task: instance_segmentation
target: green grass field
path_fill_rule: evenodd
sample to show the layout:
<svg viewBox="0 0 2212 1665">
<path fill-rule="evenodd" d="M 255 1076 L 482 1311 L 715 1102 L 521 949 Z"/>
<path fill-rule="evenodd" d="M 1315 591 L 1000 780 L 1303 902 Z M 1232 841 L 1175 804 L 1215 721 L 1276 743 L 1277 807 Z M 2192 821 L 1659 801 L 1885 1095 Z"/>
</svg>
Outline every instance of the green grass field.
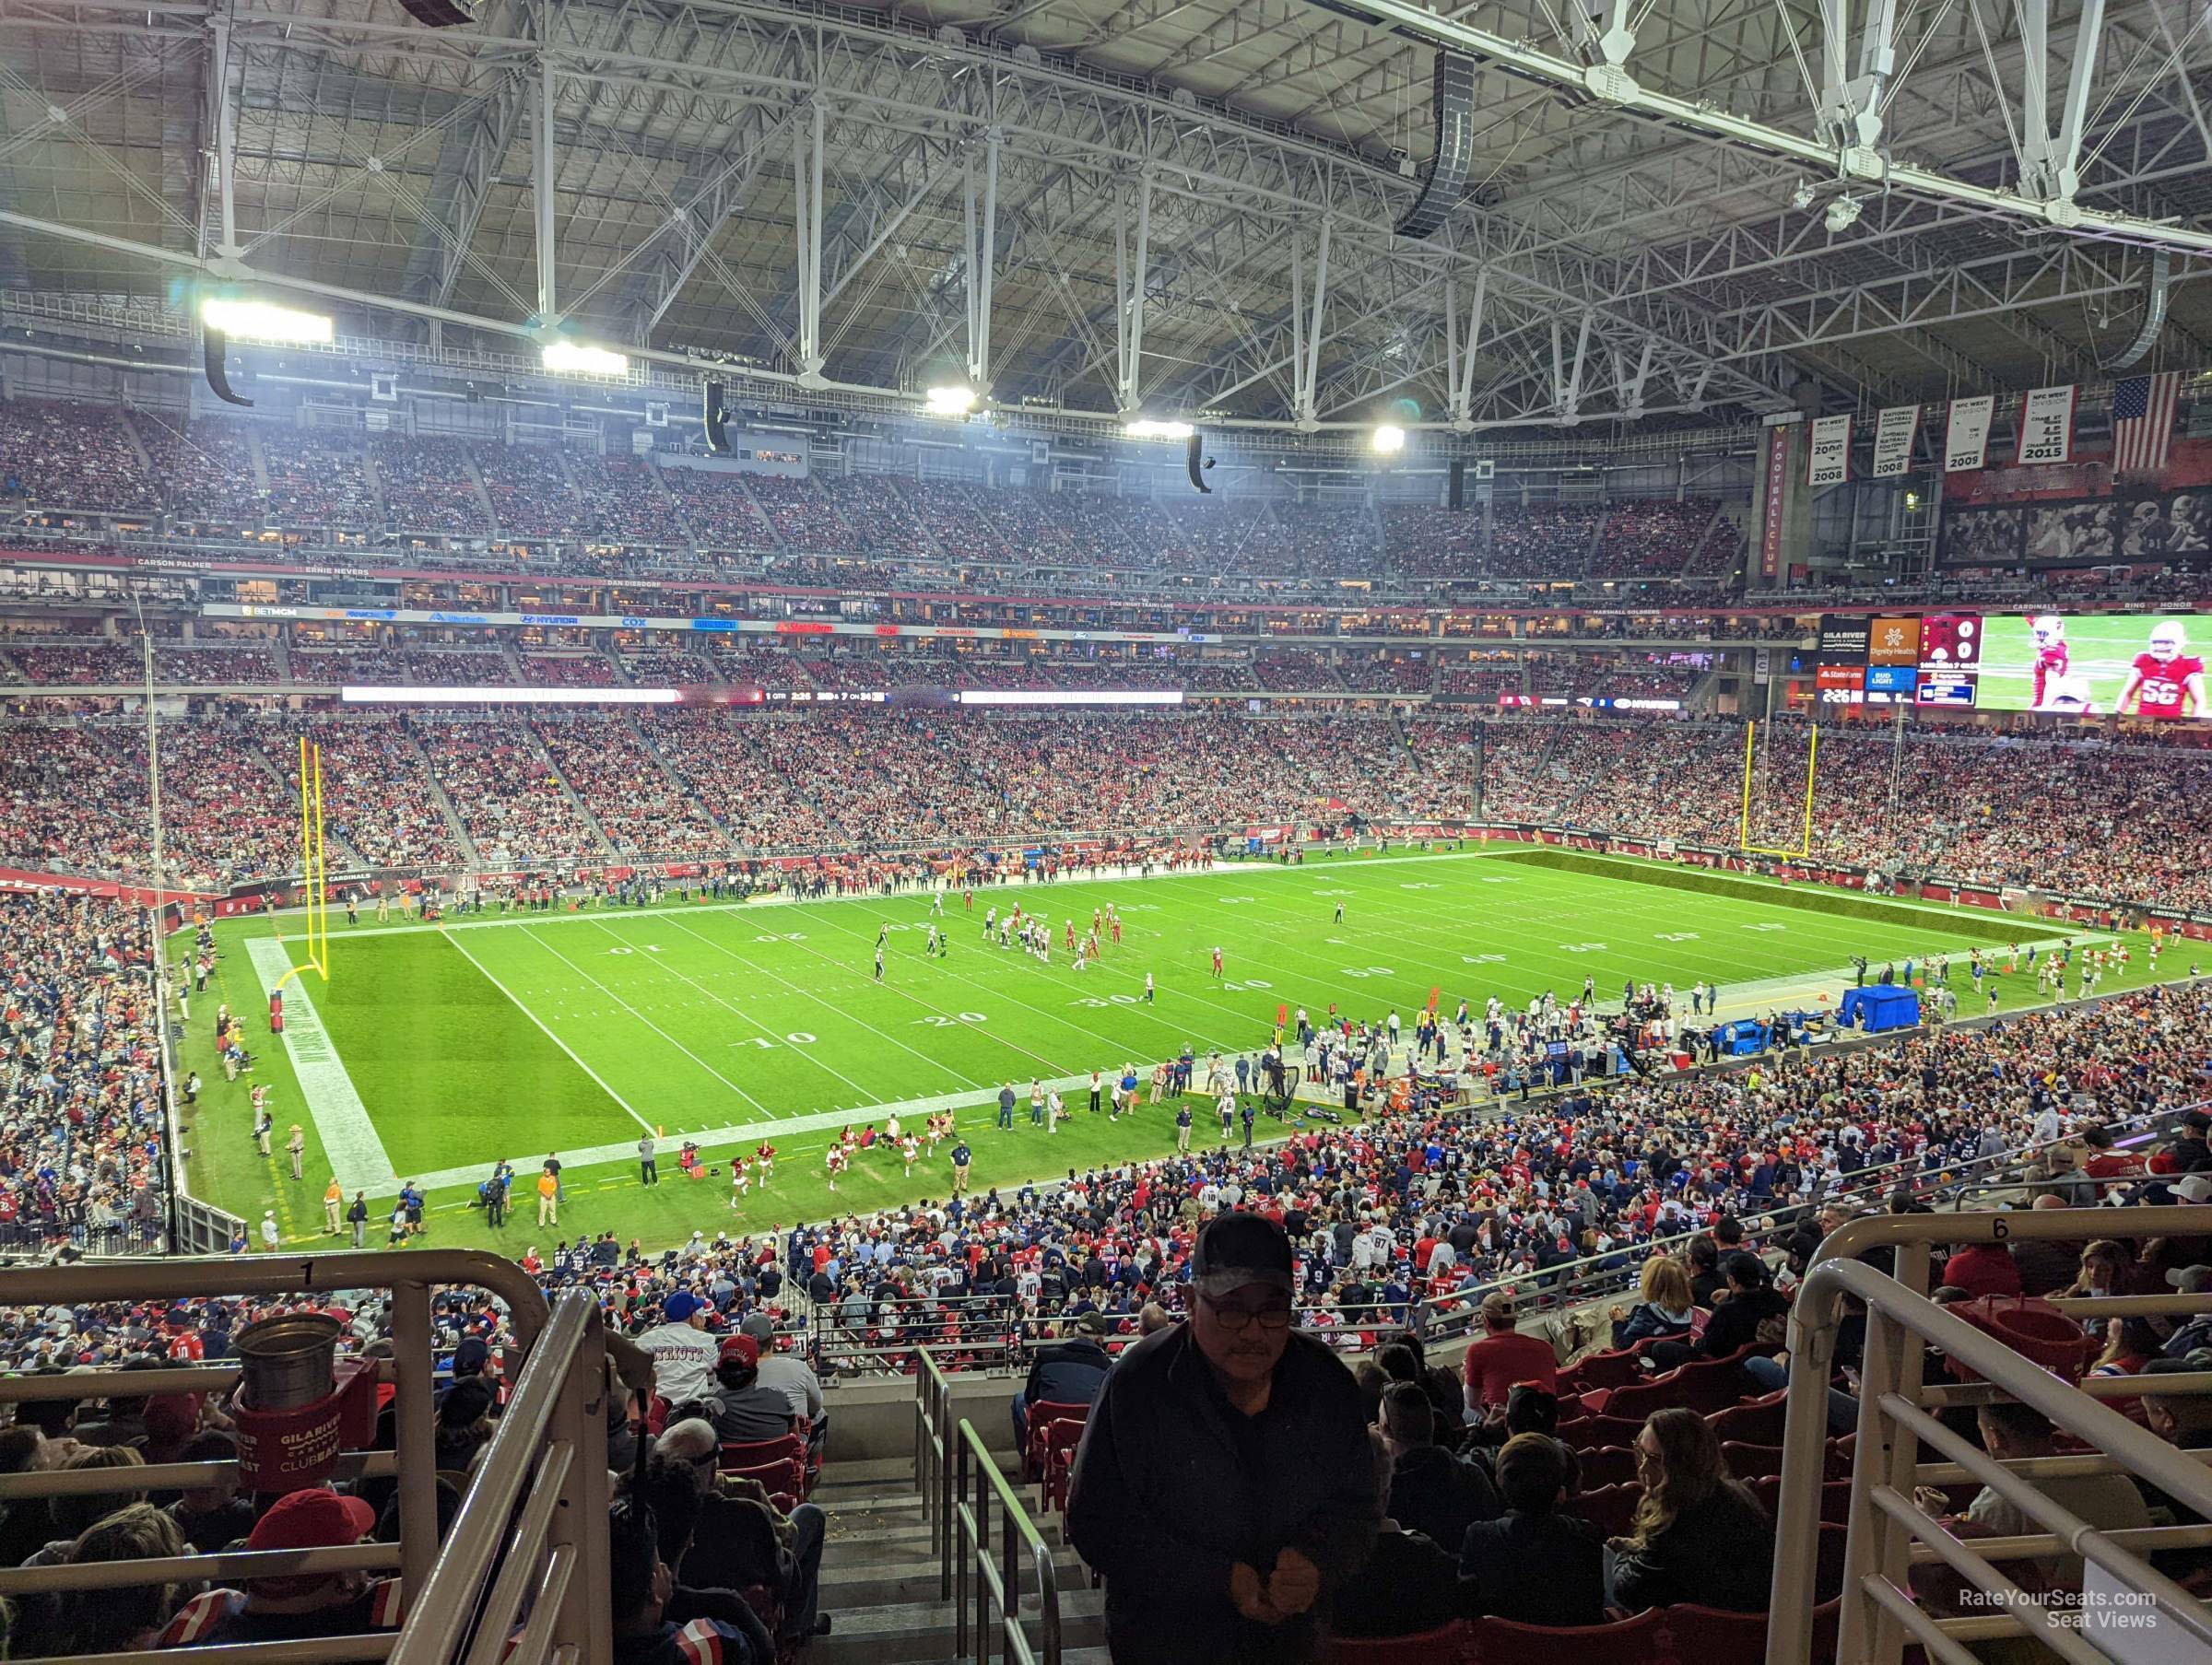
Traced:
<svg viewBox="0 0 2212 1665">
<path fill-rule="evenodd" d="M 2136 657 L 2145 651 L 2153 626 L 2163 621 L 2178 622 L 2187 633 L 2188 653 L 2201 657 L 2212 647 L 2212 635 L 2203 616 L 2066 616 L 2064 638 L 2068 650 L 2067 676 L 2086 686 L 2089 713 L 2113 714 Z M 1978 701 L 1983 709 L 2018 710 L 2035 709 L 2033 671 L 2037 654 L 2027 616 L 1993 614 L 1984 617 Z"/>
<path fill-rule="evenodd" d="M 1752 894 L 1725 897 L 1670 886 L 1671 869 L 1621 862 L 1601 874 L 1475 852 L 1227 866 L 1195 876 L 1006 887 L 946 904 L 949 957 L 924 959 L 927 897 L 798 905 L 694 904 L 350 929 L 334 917 L 328 983 L 311 974 L 288 985 L 286 1037 L 265 1033 L 265 991 L 292 960 L 268 919 L 221 925 L 218 985 L 194 1001 L 182 1054 L 206 1082 L 185 1137 L 197 1193 L 252 1218 L 273 1206 L 288 1241 L 317 1241 L 327 1180 L 367 1186 L 380 1223 L 400 1178 L 430 1190 L 432 1241 L 520 1249 L 587 1228 L 666 1245 L 699 1230 L 753 1229 L 946 1192 L 950 1172 L 943 1151 L 908 1176 L 888 1151 L 862 1160 L 830 1197 L 820 1157 L 840 1126 L 950 1106 L 975 1151 L 978 1189 L 1171 1149 L 1171 1116 L 1155 1108 L 1116 1126 L 1088 1116 L 1077 1078 L 1196 1049 L 1254 1051 L 1267 1042 L 1279 1007 L 1410 1020 L 1428 999 L 1573 997 L 1590 974 L 1605 1004 L 1618 1002 L 1623 979 L 1720 982 L 1724 1016 L 1835 998 L 1853 953 L 1881 961 L 1953 951 L 1963 1016 L 1978 1009 L 1963 973 L 1966 947 L 2016 932 L 2013 920 L 1918 905 L 1883 920 L 1825 912 L 1834 895 L 1747 881 Z M 982 943 L 984 909 L 1018 902 L 1059 923 L 1111 900 L 1124 918 L 1124 942 L 1080 975 L 1056 943 L 1052 964 Z M 296 1120 L 310 1140 L 304 1181 L 253 1152 L 245 1081 L 224 1083 L 210 1040 L 218 996 L 244 1014 L 282 1139 Z M 525 1183 L 508 1227 L 493 1233 L 469 1205 L 477 1180 L 504 1155 L 529 1183 L 548 1150 L 562 1154 L 571 1199 L 558 1231 L 539 1229 Z M 724 1181 L 685 1180 L 674 1161 L 683 1137 L 699 1138 L 711 1162 L 770 1136 L 780 1150 L 774 1190 L 734 1214 Z M 1027 1125 L 1026 1093 L 1034 1078 L 1062 1082 L 1073 1120 L 1050 1139 Z M 638 1185 L 634 1144 L 646 1125 L 663 1133 L 660 1186 Z M 1024 1101 L 1013 1133 L 995 1129 L 995 1091 L 1011 1079 Z M 891 927 L 884 983 L 870 975 L 877 931 Z M 2025 975 L 2008 980 L 2006 1005 L 2033 1003 Z M 1227 958 L 1221 980 L 1208 970 L 1217 944 Z"/>
</svg>

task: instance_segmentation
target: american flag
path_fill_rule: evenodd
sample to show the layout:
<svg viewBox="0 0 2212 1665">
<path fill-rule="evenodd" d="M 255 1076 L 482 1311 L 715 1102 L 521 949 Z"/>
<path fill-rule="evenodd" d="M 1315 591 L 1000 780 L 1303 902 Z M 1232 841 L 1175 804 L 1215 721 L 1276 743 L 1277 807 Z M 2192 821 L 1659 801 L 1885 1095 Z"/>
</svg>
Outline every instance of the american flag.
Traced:
<svg viewBox="0 0 2212 1665">
<path fill-rule="evenodd" d="M 2114 446 L 2112 469 L 2115 476 L 2152 474 L 2165 466 L 2174 425 L 2180 377 L 2178 371 L 2123 379 L 2115 385 L 2113 409 Z"/>
</svg>

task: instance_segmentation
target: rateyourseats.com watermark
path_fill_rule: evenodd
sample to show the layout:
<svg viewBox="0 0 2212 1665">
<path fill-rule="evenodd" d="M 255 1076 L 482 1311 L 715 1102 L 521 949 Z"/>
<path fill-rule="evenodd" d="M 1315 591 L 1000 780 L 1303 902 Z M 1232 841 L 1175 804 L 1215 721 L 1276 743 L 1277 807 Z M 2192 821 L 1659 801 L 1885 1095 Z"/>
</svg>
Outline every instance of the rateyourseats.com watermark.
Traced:
<svg viewBox="0 0 2212 1665">
<path fill-rule="evenodd" d="M 2086 1631 L 2152 1630 L 2160 1624 L 2154 1596 L 2140 1590 L 2063 1590 L 2031 1594 L 2016 1589 L 1999 1591 L 1962 1590 L 1956 1593 L 1957 1605 L 1966 1613 L 2041 1606 L 2053 1623 Z M 2037 1621 L 2023 1612 L 2032 1629 Z"/>
</svg>

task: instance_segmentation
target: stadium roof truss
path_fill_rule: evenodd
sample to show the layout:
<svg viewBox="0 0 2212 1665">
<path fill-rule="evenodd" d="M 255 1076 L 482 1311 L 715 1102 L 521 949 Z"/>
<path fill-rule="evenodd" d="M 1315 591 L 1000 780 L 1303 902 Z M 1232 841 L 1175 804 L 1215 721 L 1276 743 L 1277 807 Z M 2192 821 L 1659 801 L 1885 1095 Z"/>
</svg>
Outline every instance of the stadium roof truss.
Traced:
<svg viewBox="0 0 2212 1665">
<path fill-rule="evenodd" d="M 482 0 L 470 24 L 431 30 L 382 0 L 11 0 L 0 17 L 0 289 L 181 300 L 192 278 L 256 281 L 333 304 L 359 336 L 526 344 L 554 326 L 677 371 L 719 364 L 733 381 L 899 398 L 962 377 L 1007 405 L 1101 417 L 1140 410 L 1293 428 L 1362 424 L 1403 400 L 1419 423 L 1471 428 L 1794 408 L 1813 390 L 1831 406 L 2095 377 L 2141 318 L 2155 255 L 2170 262 L 2171 314 L 2153 363 L 2198 368 L 2212 333 L 2212 11 L 2170 0 L 1526 0 L 1431 13 L 1405 0 L 888 0 L 881 6 L 807 6 L 782 0 Z M 1470 182 L 1433 238 L 1394 236 L 1433 147 L 1430 65 L 1441 48 L 1477 64 Z"/>
</svg>

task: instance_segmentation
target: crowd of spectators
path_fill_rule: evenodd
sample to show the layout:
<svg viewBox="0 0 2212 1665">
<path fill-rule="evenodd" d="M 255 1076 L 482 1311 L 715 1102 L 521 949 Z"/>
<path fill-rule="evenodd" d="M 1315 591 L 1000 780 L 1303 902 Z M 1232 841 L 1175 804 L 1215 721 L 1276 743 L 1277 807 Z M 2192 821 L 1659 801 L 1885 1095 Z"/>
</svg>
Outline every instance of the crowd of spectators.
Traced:
<svg viewBox="0 0 2212 1665">
<path fill-rule="evenodd" d="M 155 679 L 160 685 L 238 686 L 276 684 L 280 676 L 276 651 L 268 647 L 236 645 L 216 642 L 158 646 L 155 655 Z"/>
<path fill-rule="evenodd" d="M 468 445 L 461 440 L 446 438 L 385 438 L 372 441 L 371 451 L 389 525 L 399 533 L 438 535 L 481 536 L 492 531 L 484 494 L 474 476 Z"/>
<path fill-rule="evenodd" d="M 524 652 L 521 657 L 524 684 L 535 686 L 602 687 L 614 686 L 617 679 L 614 667 L 603 652 Z"/>
<path fill-rule="evenodd" d="M 297 794 L 297 738 L 304 737 L 321 747 L 327 836 L 368 863 L 379 867 L 449 867 L 462 861 L 462 850 L 440 806 L 427 758 L 417 743 L 409 721 L 401 715 L 381 713 L 368 716 L 312 719 L 296 725 L 271 722 L 262 735 L 264 751 L 276 757 L 288 784 Z"/>
<path fill-rule="evenodd" d="M 9 678 L 33 686 L 141 686 L 144 679 L 144 657 L 138 645 L 102 640 L 73 641 L 49 641 L 38 639 L 21 639 L 9 649 L 7 658 L 16 674 Z"/>
<path fill-rule="evenodd" d="M 827 484 L 812 479 L 770 475 L 720 476 L 747 494 L 757 522 L 763 514 L 778 545 L 803 554 L 866 553 L 873 547 L 869 537 L 855 532 L 840 512 Z M 902 541 L 897 535 L 887 534 L 894 548 Z M 756 533 L 751 544 L 756 547 L 763 540 Z M 855 500 L 856 511 L 864 506 Z"/>
<path fill-rule="evenodd" d="M 366 532 L 382 524 L 369 482 L 361 443 L 327 433 L 271 428 L 262 431 L 260 440 L 269 480 L 267 516 L 272 522 L 287 528 L 328 528 L 343 532 Z"/>
<path fill-rule="evenodd" d="M 672 858 L 726 855 L 729 848 L 697 800 L 676 783 L 635 730 L 619 716 L 571 713 L 533 722 L 533 732 L 621 856 Z"/>
<path fill-rule="evenodd" d="M 207 877 L 237 880 L 280 869 L 287 852 L 272 830 L 224 859 L 219 811 L 228 791 L 273 816 L 257 793 L 305 731 L 331 745 L 324 787 L 335 830 L 372 862 L 458 861 L 410 736 L 458 747 L 437 767 L 486 859 L 589 860 L 599 849 L 567 789 L 598 809 L 610 780 L 635 787 L 629 766 L 646 735 L 678 785 L 619 810 L 627 848 L 711 849 L 704 824 L 719 824 L 741 851 L 865 848 L 898 827 L 903 845 L 1314 821 L 1318 812 L 1380 822 L 1471 817 L 1478 754 L 1487 818 L 1732 847 L 1741 814 L 1742 738 L 1735 725 L 1672 720 L 1659 746 L 1648 721 L 1518 717 L 1476 728 L 1445 708 L 1391 720 L 1314 707 L 1289 713 L 901 711 L 872 705 L 782 713 L 647 709 L 607 718 L 593 731 L 609 751 L 562 745 L 556 776 L 514 713 L 389 728 L 373 719 L 202 714 L 167 723 L 181 770 L 171 806 L 171 854 Z M 1954 734 L 1920 726 L 1895 739 L 1833 728 L 1822 735 L 1812 852 L 1908 884 L 1924 878 L 2212 911 L 2212 886 L 2176 830 L 2173 804 L 2196 803 L 2212 760 L 2194 748 Z M 141 874 L 147 859 L 143 763 L 131 718 L 11 726 L 1 752 L 0 857 Z M 1178 674 L 1146 662 L 759 653 L 715 661 L 730 683 L 806 692 L 874 692 L 919 684 L 977 688 L 1156 687 Z M 500 655 L 421 650 L 294 651 L 294 677 L 306 681 L 508 682 L 515 674 Z M 1537 697 L 1680 698 L 1700 673 L 1695 665 L 1604 665 L 1531 663 Z M 1782 722 L 1755 774 L 1754 829 L 1795 840 L 1803 812 L 1805 733 Z M 1333 671 L 1320 657 L 1280 649 L 1259 661 L 1258 674 L 1278 689 L 1318 689 Z M 1449 665 L 1441 690 L 1480 699 L 1519 692 L 1514 671 Z M 613 675 L 605 658 L 530 655 L 527 678 Z M 1381 664 L 1359 667 L 1359 691 L 1402 693 L 1428 661 L 1386 662 L 1408 681 L 1385 687 Z"/>
<path fill-rule="evenodd" d="M 0 402 L 0 499 L 11 499 L 39 510 L 127 514 L 148 514 L 158 508 L 158 496 L 128 433 L 112 414 L 84 406 L 28 401 Z"/>
<path fill-rule="evenodd" d="M 266 511 L 265 497 L 257 486 L 248 429 L 241 424 L 214 421 L 189 422 L 159 413 L 139 412 L 132 419 L 154 469 L 164 506 L 174 520 L 191 526 L 253 528 L 260 526 Z"/>
<path fill-rule="evenodd" d="M 497 870 L 521 862 L 567 862 L 598 853 L 601 848 L 566 784 L 555 770 L 526 723 L 512 719 L 458 717 L 418 723 L 413 731 L 483 863 Z"/>
<path fill-rule="evenodd" d="M 1590 575 L 1602 579 L 1679 575 L 1701 546 L 1701 542 L 1718 510 L 1718 503 L 1707 498 L 1680 500 L 1662 499 L 1624 502 L 1610 509 L 1598 539 Z"/>
<path fill-rule="evenodd" d="M 1587 1436 L 1553 1343 L 1515 1324 L 1571 1274 L 1618 1280 L 1613 1339 L 1712 1359 L 1779 1329 L 1808 1256 L 1826 1233 L 1867 1207 L 1918 1208 L 2053 1140 L 2030 1183 L 2064 1199 L 2068 1154 L 2096 1157 L 2108 1129 L 2142 1118 L 2161 1128 L 2156 1154 L 2124 1158 L 2081 1268 L 2000 1242 L 1951 1252 L 1935 1275 L 1958 1292 L 2121 1294 L 2166 1287 L 2200 1240 L 2128 1233 L 2126 1203 L 2212 1197 L 2183 1177 L 2212 1170 L 2201 1118 L 2173 1116 L 2204 1091 L 2212 1012 L 2200 991 L 2169 989 L 1716 1076 L 1616 1081 L 1481 1118 L 1380 1108 L 1364 1122 L 1299 1127 L 1280 1142 L 1220 1147 L 1009 1188 L 653 1252 L 583 1237 L 524 1262 L 551 1291 L 581 1286 L 598 1296 L 624 1378 L 652 1363 L 651 1392 L 609 1389 L 609 1457 L 626 1489 L 610 1523 L 612 1609 L 619 1636 L 766 1665 L 776 1650 L 820 1631 L 822 1510 L 706 1473 L 723 1438 L 816 1434 L 838 1414 L 823 1381 L 845 1371 L 908 1370 L 924 1344 L 947 1363 L 1030 1366 L 1015 1404 L 1098 1405 L 1069 1498 L 1069 1539 L 1108 1578 L 1110 1613 L 1129 1597 L 1110 1482 L 1095 1466 L 1132 1389 L 1107 1366 L 1136 1340 L 1197 1319 L 1196 1278 L 1273 1257 L 1232 1258 L 1230 1232 L 1280 1244 L 1306 1369 L 1328 1368 L 1316 1344 L 1367 1355 L 1331 1386 L 1373 1460 L 1335 1465 L 1341 1490 L 1371 1493 L 1327 1617 L 1339 1634 L 1398 1636 L 1485 1612 L 1543 1626 L 1601 1622 L 1602 1610 L 1686 1602 L 1761 1612 L 1771 1563 L 1770 1500 L 1737 1483 L 1700 1407 L 1639 1407 L 1633 1472 L 1648 1507 L 1616 1498 L 1601 1478 L 1631 1454 Z M 143 963 L 128 906 L 41 894 L 0 898 L 12 1054 L 0 1085 L 0 1225 L 22 1241 L 98 1243 L 104 1228 L 154 1225 L 160 1127 Z M 8 1512 L 6 1558 L 51 1564 L 204 1548 L 351 1543 L 371 1535 L 388 1482 L 276 1506 L 213 1487 L 150 1510 L 129 1485 Z M 396 1619 L 358 1579 L 202 1595 L 167 1585 L 18 1609 L 18 1639 L 44 1653 L 359 1633 Z M 28 1371 L 231 1357 L 236 1332 L 272 1306 L 243 1297 L 17 1309 L 0 1315 L 1 1362 Z M 195 1459 L 233 1452 L 219 1408 L 184 1397 L 103 1402 L 91 1380 L 83 1402 L 21 1417 L 5 1458 L 18 1470 Z M 447 1292 L 432 1307 L 438 1467 L 473 1474 L 498 1425 L 497 1371 L 512 1334 L 499 1302 Z M 2192 1328 L 2109 1324 L 2112 1369 L 2200 1368 Z M 2097 1527 L 2142 1526 L 2162 1495 L 2114 1499 L 2085 1485 L 2066 1496 Z M 2004 1458 L 2049 1452 L 2031 1418 L 1985 1413 L 1977 1437 Z M 370 1300 L 345 1313 L 347 1354 L 389 1351 L 390 1307 Z M 2021 1530 L 1988 1492 L 1956 1504 L 1963 1536 Z M 1404 1339 L 1470 1333 L 1463 1371 L 1436 1373 Z M 2203 1407 L 2184 1400 L 2145 1414 L 2161 1438 L 2196 1444 Z M 2060 1588 L 2082 1575 L 2063 1554 L 2030 1570 Z M 1742 1382 L 1747 1396 L 1787 1373 L 1779 1363 Z M 726 1591 L 761 1586 L 760 1616 Z"/>
<path fill-rule="evenodd" d="M 581 526 L 591 540 L 629 545 L 661 545 L 683 542 L 677 508 L 661 486 L 659 473 L 646 461 L 633 457 L 609 456 L 597 458 L 571 455 L 570 460 L 582 506 Z"/>
<path fill-rule="evenodd" d="M 692 539 L 701 549 L 755 551 L 776 547 L 777 536 L 743 476 L 728 471 L 671 466 L 657 471 Z M 833 549 L 842 546 L 832 539 L 827 546 Z"/>
<path fill-rule="evenodd" d="M 498 531 L 507 537 L 527 539 L 559 538 L 575 535 L 585 522 L 560 453 L 551 445 L 478 442 L 465 448 L 484 485 Z"/>
<path fill-rule="evenodd" d="M 145 924 L 137 908 L 120 900 L 44 891 L 0 895 L 0 962 L 7 970 L 0 1008 L 6 1041 L 0 1067 L 0 1243 L 22 1246 L 64 1243 L 92 1251 L 114 1251 L 155 1241 L 163 1226 L 162 1186 L 166 1146 Z"/>
</svg>

